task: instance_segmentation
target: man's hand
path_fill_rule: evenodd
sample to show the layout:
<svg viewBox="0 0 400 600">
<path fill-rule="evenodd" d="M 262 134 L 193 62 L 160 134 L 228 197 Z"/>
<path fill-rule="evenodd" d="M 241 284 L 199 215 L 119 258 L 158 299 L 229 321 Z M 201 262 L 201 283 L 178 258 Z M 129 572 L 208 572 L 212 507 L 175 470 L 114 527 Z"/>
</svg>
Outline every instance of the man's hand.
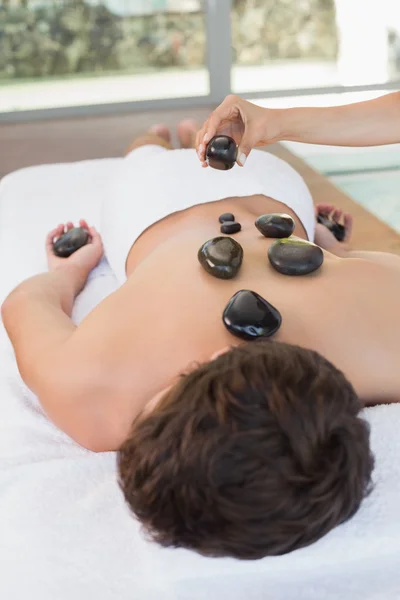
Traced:
<svg viewBox="0 0 400 600">
<path fill-rule="evenodd" d="M 89 227 L 85 220 L 80 220 L 79 226 L 87 230 L 90 236 L 88 243 L 67 258 L 62 258 L 55 255 L 53 247 L 54 242 L 65 233 L 74 227 L 73 223 L 69 221 L 66 225 L 61 224 L 49 233 L 46 239 L 46 250 L 49 272 L 64 270 L 70 274 L 74 272 L 79 280 L 79 287 L 82 288 L 91 270 L 96 267 L 103 255 L 103 247 L 100 235 L 94 227 Z"/>
<path fill-rule="evenodd" d="M 318 204 L 316 208 L 316 216 L 319 214 L 329 218 L 338 223 L 342 222 L 345 228 L 345 237 L 343 242 L 339 242 L 328 228 L 319 223 L 316 224 L 315 237 L 315 244 L 328 251 L 339 256 L 345 254 L 348 249 L 348 243 L 351 237 L 353 222 L 353 218 L 351 214 L 345 213 L 341 210 L 336 208 L 332 205 Z"/>
</svg>

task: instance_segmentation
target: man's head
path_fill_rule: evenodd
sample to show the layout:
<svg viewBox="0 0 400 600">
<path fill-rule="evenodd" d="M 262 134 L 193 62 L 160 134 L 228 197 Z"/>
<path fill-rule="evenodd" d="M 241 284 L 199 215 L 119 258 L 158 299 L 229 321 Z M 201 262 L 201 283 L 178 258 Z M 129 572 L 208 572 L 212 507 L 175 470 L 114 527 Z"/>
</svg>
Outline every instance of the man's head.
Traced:
<svg viewBox="0 0 400 600">
<path fill-rule="evenodd" d="M 279 555 L 310 544 L 353 515 L 370 488 L 373 459 L 370 452 L 368 425 L 358 416 L 361 406 L 355 391 L 342 373 L 317 353 L 297 347 L 270 341 L 258 341 L 236 347 L 181 378 L 152 411 L 135 422 L 129 439 L 122 446 L 119 456 L 120 483 L 127 502 L 154 540 L 165 546 L 184 547 L 211 556 L 229 556 L 245 559 L 256 559 L 269 555 Z"/>
</svg>

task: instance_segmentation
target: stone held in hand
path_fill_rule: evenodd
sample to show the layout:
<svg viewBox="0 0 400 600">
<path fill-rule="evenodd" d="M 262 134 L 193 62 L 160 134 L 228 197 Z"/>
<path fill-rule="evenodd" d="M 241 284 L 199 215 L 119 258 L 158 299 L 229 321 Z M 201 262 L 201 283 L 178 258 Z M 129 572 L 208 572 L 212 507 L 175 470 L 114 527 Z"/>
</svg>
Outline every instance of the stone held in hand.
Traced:
<svg viewBox="0 0 400 600">
<path fill-rule="evenodd" d="M 231 213 L 224 213 L 219 216 L 219 221 L 221 224 L 228 221 L 235 221 L 235 216 Z"/>
<path fill-rule="evenodd" d="M 262 235 L 268 238 L 287 238 L 291 236 L 295 228 L 295 221 L 289 214 L 272 213 L 270 214 L 264 214 L 257 218 L 255 225 Z"/>
<path fill-rule="evenodd" d="M 228 170 L 232 168 L 236 161 L 238 148 L 234 139 L 228 136 L 222 135 L 215 135 L 210 141 L 207 146 L 206 153 L 206 159 L 209 166 L 215 169 L 222 170 Z"/>
<path fill-rule="evenodd" d="M 228 234 L 233 234 L 237 233 L 241 231 L 241 224 L 234 221 L 226 221 L 221 225 L 220 229 L 221 233 Z"/>
<path fill-rule="evenodd" d="M 55 255 L 59 257 L 67 258 L 80 248 L 87 244 L 89 240 L 89 232 L 85 228 L 79 227 L 74 227 L 58 238 L 53 245 L 53 250 Z"/>
<path fill-rule="evenodd" d="M 236 276 L 241 266 L 243 259 L 243 250 L 241 245 L 230 237 L 224 237 L 220 236 L 207 241 L 201 247 L 198 252 L 198 260 L 207 273 L 219 279 L 231 279 Z"/>
<path fill-rule="evenodd" d="M 324 255 L 322 249 L 318 246 L 312 243 L 301 240 L 289 238 L 290 239 L 279 239 L 272 243 L 268 251 L 268 257 L 271 264 L 275 270 L 282 274 L 286 275 L 297 276 L 306 275 L 315 271 L 321 267 L 324 259 Z"/>
<path fill-rule="evenodd" d="M 245 340 L 253 340 L 262 337 L 270 337 L 280 328 L 282 321 L 282 317 L 278 310 L 258 294 L 256 292 L 248 290 L 240 290 L 229 301 L 223 313 L 223 322 L 228 331 L 235 336 Z"/>
<path fill-rule="evenodd" d="M 346 231 L 345 227 L 341 224 L 337 223 L 328 217 L 318 213 L 317 218 L 318 223 L 322 224 L 330 230 L 335 237 L 339 242 L 343 242 L 346 236 Z"/>
</svg>

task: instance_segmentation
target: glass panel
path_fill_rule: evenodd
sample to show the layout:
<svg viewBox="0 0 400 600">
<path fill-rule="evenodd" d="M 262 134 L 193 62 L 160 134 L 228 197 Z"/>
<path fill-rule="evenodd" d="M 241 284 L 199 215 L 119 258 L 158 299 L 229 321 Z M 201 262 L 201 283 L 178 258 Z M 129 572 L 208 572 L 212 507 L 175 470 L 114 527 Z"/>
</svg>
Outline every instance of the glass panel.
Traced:
<svg viewBox="0 0 400 600">
<path fill-rule="evenodd" d="M 235 93 L 306 88 L 316 88 L 341 85 L 346 86 L 380 84 L 400 80 L 400 0 L 233 0 L 232 15 L 232 26 L 234 61 L 232 73 L 232 86 Z"/>
<path fill-rule="evenodd" d="M 164 98 L 209 95 L 209 79 L 205 59 L 205 20 L 202 0 L 0 0 L 0 112 L 10 111 Z"/>
</svg>

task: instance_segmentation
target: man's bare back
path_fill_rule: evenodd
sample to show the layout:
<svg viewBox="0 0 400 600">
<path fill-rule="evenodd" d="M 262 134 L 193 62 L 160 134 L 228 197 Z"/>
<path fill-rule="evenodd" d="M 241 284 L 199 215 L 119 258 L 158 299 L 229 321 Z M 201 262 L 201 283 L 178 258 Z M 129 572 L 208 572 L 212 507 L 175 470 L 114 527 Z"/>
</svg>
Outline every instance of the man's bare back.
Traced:
<svg viewBox="0 0 400 600">
<path fill-rule="evenodd" d="M 284 323 L 273 339 L 316 350 L 341 369 L 354 385 L 359 395 L 368 403 L 395 401 L 399 396 L 400 383 L 396 332 L 400 336 L 400 315 L 397 308 L 400 291 L 400 258 L 393 255 L 366 252 L 346 253 L 340 257 L 325 250 L 324 266 L 314 274 L 304 277 L 282 276 L 271 267 L 267 258 L 268 248 L 272 241 L 259 234 L 254 225 L 255 218 L 264 212 L 288 212 L 287 207 L 264 196 L 229 198 L 220 202 L 193 208 L 173 220 L 158 223 L 133 246 L 127 262 L 128 277 L 126 301 L 130 302 L 139 289 L 150 314 L 161 306 L 158 290 L 162 289 L 162 305 L 168 307 L 168 319 L 173 325 L 172 335 L 161 339 L 160 355 L 169 355 L 175 372 L 175 356 L 179 363 L 178 372 L 184 370 L 188 362 L 205 360 L 222 347 L 240 344 L 222 327 L 221 318 L 223 308 L 231 296 L 240 289 L 253 289 L 279 309 Z M 242 225 L 242 231 L 234 236 L 244 249 L 243 267 L 235 279 L 223 281 L 208 277 L 197 262 L 197 250 L 204 241 L 218 235 L 218 215 L 231 209 Z M 295 236 L 306 239 L 305 231 L 295 214 L 290 211 L 296 222 Z M 339 242 L 334 249 L 342 253 Z M 157 271 L 165 274 L 161 282 Z M 183 342 L 185 349 L 176 348 Z"/>
<path fill-rule="evenodd" d="M 263 196 L 228 199 L 196 207 L 170 216 L 149 228 L 134 244 L 127 261 L 127 282 L 92 311 L 75 332 L 69 346 L 68 361 L 64 367 L 76 382 L 85 381 L 73 404 L 75 430 L 69 433 L 84 441 L 87 429 L 94 427 L 103 441 L 104 449 L 117 449 L 128 435 L 132 422 L 152 398 L 173 384 L 180 375 L 225 348 L 238 345 L 240 341 L 229 334 L 222 324 L 222 312 L 230 297 L 240 289 L 254 290 L 278 308 L 283 318 L 282 326 L 273 339 L 315 350 L 343 371 L 365 403 L 372 404 L 396 401 L 399 397 L 400 383 L 397 342 L 400 331 L 400 315 L 397 309 L 400 292 L 400 257 L 376 253 L 357 253 L 355 257 L 340 258 L 326 251 L 322 268 L 314 274 L 302 277 L 283 276 L 273 270 L 266 257 L 270 241 L 259 234 L 254 225 L 255 219 L 262 213 L 287 211 L 287 207 Z M 223 281 L 209 276 L 198 263 L 197 252 L 203 242 L 219 234 L 218 215 L 227 211 L 234 212 L 243 229 L 234 237 L 244 249 L 243 265 L 236 279 Z M 306 238 L 305 230 L 293 212 L 296 223 L 295 236 Z M 93 398 L 93 403 L 88 402 L 88 392 Z"/>
</svg>

